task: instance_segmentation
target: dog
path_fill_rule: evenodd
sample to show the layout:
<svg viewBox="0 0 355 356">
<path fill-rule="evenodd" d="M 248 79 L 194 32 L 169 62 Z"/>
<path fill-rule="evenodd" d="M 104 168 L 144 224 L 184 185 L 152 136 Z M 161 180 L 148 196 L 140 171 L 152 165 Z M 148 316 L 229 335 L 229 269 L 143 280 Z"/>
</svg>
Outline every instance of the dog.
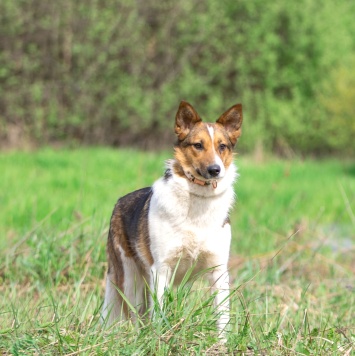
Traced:
<svg viewBox="0 0 355 356">
<path fill-rule="evenodd" d="M 114 208 L 111 219 L 107 244 L 108 268 L 102 317 L 106 325 L 111 325 L 117 319 L 136 319 L 136 313 L 132 311 L 132 305 L 139 315 L 144 315 L 149 307 L 152 316 L 153 290 L 162 308 L 164 290 L 172 283 L 179 284 L 187 271 L 192 268 L 194 273 L 207 270 L 206 274 L 214 297 L 214 305 L 218 314 L 217 327 L 222 336 L 229 321 L 229 276 L 227 267 L 231 238 L 231 231 L 229 213 L 234 201 L 233 184 L 237 176 L 236 168 L 233 162 L 233 149 L 240 135 L 243 118 L 241 104 L 234 105 L 221 115 L 215 123 L 204 123 L 194 108 L 188 102 L 182 101 L 175 116 L 175 132 L 177 139 L 174 149 L 174 159 L 167 161 L 166 173 L 150 187 L 137 190 L 119 199 Z"/>
</svg>

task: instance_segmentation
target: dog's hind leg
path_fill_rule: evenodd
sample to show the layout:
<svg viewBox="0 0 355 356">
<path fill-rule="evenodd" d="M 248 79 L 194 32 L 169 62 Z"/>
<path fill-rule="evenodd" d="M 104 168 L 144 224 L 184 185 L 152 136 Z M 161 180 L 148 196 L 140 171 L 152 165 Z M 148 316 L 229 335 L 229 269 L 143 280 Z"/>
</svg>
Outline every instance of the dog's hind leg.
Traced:
<svg viewBox="0 0 355 356">
<path fill-rule="evenodd" d="M 145 282 L 141 268 L 138 266 L 133 258 L 124 256 L 122 260 L 123 260 L 124 277 L 123 286 L 123 290 L 124 298 L 126 299 L 125 303 L 127 308 L 126 311 L 127 316 L 134 321 L 142 314 L 146 311 L 146 304 L 144 296 L 145 288 Z M 128 306 L 126 302 L 130 303 Z"/>
<path fill-rule="evenodd" d="M 109 327 L 114 321 L 128 319 L 136 320 L 137 316 L 145 311 L 144 291 L 145 283 L 142 273 L 133 258 L 129 257 L 126 257 L 124 251 L 119 247 L 115 254 L 114 264 L 110 265 L 106 281 L 105 301 L 104 302 L 102 314 L 102 318 L 106 323 Z"/>
<path fill-rule="evenodd" d="M 124 319 L 123 310 L 122 305 L 123 307 L 122 299 L 117 290 L 117 288 L 113 274 L 109 272 L 106 278 L 106 284 L 105 297 L 101 315 L 102 323 L 106 326 L 112 325 L 115 321 Z"/>
<path fill-rule="evenodd" d="M 125 304 L 123 303 L 123 299 L 119 291 L 123 291 L 125 277 L 124 273 L 123 262 L 124 253 L 119 243 L 119 236 L 115 235 L 110 228 L 107 245 L 108 265 L 108 271 L 106 281 L 105 297 L 102 312 L 102 321 L 105 326 L 109 326 L 115 322 L 115 321 L 125 319 L 126 315 Z"/>
</svg>

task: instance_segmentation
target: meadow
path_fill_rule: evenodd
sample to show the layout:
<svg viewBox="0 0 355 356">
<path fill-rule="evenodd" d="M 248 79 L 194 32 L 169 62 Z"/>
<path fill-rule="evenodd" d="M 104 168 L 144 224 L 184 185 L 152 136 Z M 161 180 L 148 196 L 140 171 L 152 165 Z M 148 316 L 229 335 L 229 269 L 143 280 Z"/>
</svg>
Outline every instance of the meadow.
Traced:
<svg viewBox="0 0 355 356">
<path fill-rule="evenodd" d="M 273 355 L 355 355 L 355 165 L 351 161 L 335 159 L 320 160 L 308 159 L 282 160 L 270 157 L 258 162 L 250 156 L 236 155 L 240 176 L 235 186 L 237 202 L 231 216 L 233 235 L 230 263 L 231 279 L 231 323 L 226 345 L 219 344 L 215 327 L 216 316 L 205 284 L 198 279 L 192 284 L 187 282 L 177 289 L 166 293 L 165 297 L 169 302 L 155 320 L 132 324 L 128 322 L 120 323 L 109 329 L 102 329 L 99 320 L 103 298 L 106 267 L 105 246 L 110 216 L 117 198 L 135 189 L 150 185 L 164 173 L 164 161 L 171 156 L 171 152 L 158 153 L 96 147 L 75 149 L 42 149 L 32 152 L 1 152 L 0 160 L 0 353 L 6 355 L 177 355 L 181 354 L 198 355 L 250 354 Z"/>
</svg>

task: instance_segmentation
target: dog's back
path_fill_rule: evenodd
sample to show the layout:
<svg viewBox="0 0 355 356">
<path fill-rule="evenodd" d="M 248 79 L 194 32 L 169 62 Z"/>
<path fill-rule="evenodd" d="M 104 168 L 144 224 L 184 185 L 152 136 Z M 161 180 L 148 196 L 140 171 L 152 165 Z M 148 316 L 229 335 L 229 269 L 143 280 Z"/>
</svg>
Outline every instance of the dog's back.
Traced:
<svg viewBox="0 0 355 356">
<path fill-rule="evenodd" d="M 147 275 L 144 265 L 148 266 L 152 264 L 152 257 L 149 248 L 148 216 L 149 206 L 152 194 L 152 189 L 148 187 L 133 192 L 119 199 L 114 208 L 111 220 L 107 245 L 108 265 L 108 272 L 107 279 L 112 282 L 107 284 L 105 297 L 104 314 L 110 313 L 107 321 L 110 325 L 115 319 L 129 316 L 129 311 L 118 290 L 123 291 L 125 295 L 133 294 L 128 291 L 134 287 L 134 295 L 130 295 L 135 301 L 134 306 L 141 305 L 141 311 L 143 314 L 143 296 L 140 296 L 143 292 L 144 279 L 148 280 L 149 274 Z M 131 282 L 138 279 L 134 286 Z"/>
</svg>

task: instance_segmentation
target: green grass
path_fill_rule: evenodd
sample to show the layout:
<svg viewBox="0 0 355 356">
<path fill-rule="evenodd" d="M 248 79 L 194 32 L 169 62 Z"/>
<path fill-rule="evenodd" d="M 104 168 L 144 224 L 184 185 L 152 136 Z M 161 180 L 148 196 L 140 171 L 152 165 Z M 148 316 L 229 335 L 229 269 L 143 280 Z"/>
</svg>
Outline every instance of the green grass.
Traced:
<svg viewBox="0 0 355 356">
<path fill-rule="evenodd" d="M 110 354 L 114 355 L 167 354 L 220 354 L 331 355 L 354 354 L 355 330 L 355 263 L 355 165 L 349 161 L 329 160 L 283 161 L 270 158 L 259 164 L 248 157 L 237 156 L 240 177 L 236 185 L 237 203 L 231 215 L 233 234 L 231 254 L 232 299 L 231 328 L 226 345 L 218 344 L 215 326 L 216 317 L 204 283 L 187 284 L 167 294 L 168 304 L 159 317 L 140 326 L 124 323 L 103 331 L 99 324 L 99 315 L 103 297 L 106 264 L 105 245 L 110 214 L 118 197 L 135 189 L 152 184 L 164 172 L 164 160 L 170 157 L 169 152 L 150 153 L 102 148 L 89 148 L 73 150 L 44 149 L 31 153 L 17 152 L 1 153 L 0 161 L 0 353 L 20 355 L 35 354 Z"/>
</svg>

